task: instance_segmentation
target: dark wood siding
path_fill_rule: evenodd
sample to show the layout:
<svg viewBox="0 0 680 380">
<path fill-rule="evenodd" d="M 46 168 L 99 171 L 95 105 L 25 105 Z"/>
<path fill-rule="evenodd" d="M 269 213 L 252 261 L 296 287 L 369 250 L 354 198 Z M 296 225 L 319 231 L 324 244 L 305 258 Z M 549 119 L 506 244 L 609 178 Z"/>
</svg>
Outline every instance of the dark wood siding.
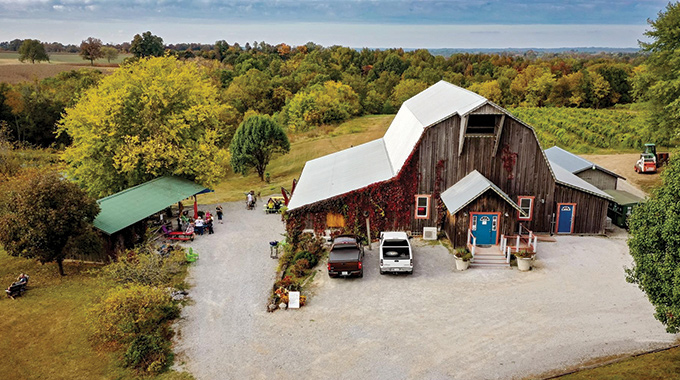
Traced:
<svg viewBox="0 0 680 380">
<path fill-rule="evenodd" d="M 517 211 L 493 191 L 489 190 L 464 208 L 454 215 L 447 213 L 444 223 L 443 229 L 455 248 L 465 245 L 470 222 L 470 212 L 500 212 L 498 231 L 498 237 L 502 234 L 508 235 L 515 234 L 518 228 Z"/>
<path fill-rule="evenodd" d="M 576 203 L 573 233 L 578 234 L 604 234 L 604 230 L 607 212 L 608 200 L 565 186 L 557 184 L 555 193 L 556 203 Z"/>
<path fill-rule="evenodd" d="M 553 212 L 555 183 L 550 172 L 547 162 L 533 131 L 510 117 L 505 118 L 497 151 L 494 153 L 495 137 L 465 137 L 462 153 L 458 156 L 461 118 L 456 115 L 427 129 L 415 154 L 419 157 L 420 169 L 420 177 L 417 193 L 422 194 L 434 194 L 436 189 L 440 194 L 475 169 L 498 186 L 516 202 L 518 196 L 535 196 L 534 216 L 532 221 L 524 222 L 527 227 L 535 231 L 546 232 L 550 230 L 550 217 Z M 509 174 L 504 168 L 503 149 L 506 144 L 511 152 L 518 153 L 512 172 L 513 178 L 508 180 Z M 413 231 L 422 231 L 423 226 L 435 226 L 438 219 L 436 208 L 429 220 L 412 220 Z M 440 161 L 440 185 L 436 187 L 437 165 Z"/>
<path fill-rule="evenodd" d="M 588 182 L 592 184 L 598 188 L 603 190 L 610 189 L 616 189 L 617 177 L 611 175 L 600 170 L 587 169 L 575 175 L 579 177 Z"/>
</svg>

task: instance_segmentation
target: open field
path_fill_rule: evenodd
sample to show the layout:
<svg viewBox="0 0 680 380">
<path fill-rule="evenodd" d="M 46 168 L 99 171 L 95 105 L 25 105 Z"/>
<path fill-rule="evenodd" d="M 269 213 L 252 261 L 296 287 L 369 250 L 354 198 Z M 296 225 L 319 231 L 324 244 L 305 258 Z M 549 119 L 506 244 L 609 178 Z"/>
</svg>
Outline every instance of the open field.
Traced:
<svg viewBox="0 0 680 380">
<path fill-rule="evenodd" d="M 640 189 L 647 193 L 661 184 L 660 174 L 664 170 L 663 166 L 657 173 L 651 174 L 639 174 L 635 172 L 634 165 L 641 155 L 638 153 L 623 153 L 621 154 L 594 154 L 580 155 L 584 158 L 618 174 L 626 178 L 629 183 L 633 184 Z"/>
<path fill-rule="evenodd" d="M 18 61 L 18 53 L 14 52 L 0 52 L 0 82 L 13 83 L 11 84 L 27 81 L 39 80 L 54 76 L 59 73 L 65 71 L 76 70 L 84 68 L 93 68 L 88 61 L 84 61 L 78 54 L 55 53 L 50 55 L 51 63 L 44 62 L 32 64 L 29 62 L 22 63 Z M 118 59 L 110 64 L 104 59 L 95 61 L 95 68 L 105 73 L 114 71 L 120 62 L 129 55 L 120 54 Z"/>
<path fill-rule="evenodd" d="M 261 182 L 253 170 L 248 176 L 243 176 L 229 172 L 227 179 L 215 187 L 215 192 L 199 196 L 199 203 L 208 204 L 228 201 L 245 200 L 244 193 L 250 190 L 261 193 L 263 197 L 272 194 L 279 194 L 282 186 L 290 190 L 294 178 L 298 178 L 306 161 L 382 137 L 395 115 L 372 115 L 357 118 L 341 124 L 336 127 L 324 127 L 302 134 L 291 136 L 291 149 L 289 154 L 275 157 L 267 168 L 267 172 L 271 173 L 271 183 Z"/>
<path fill-rule="evenodd" d="M 680 379 L 680 348 L 674 348 L 669 350 L 643 355 L 628 359 L 624 359 L 615 363 L 596 368 L 591 369 L 560 377 L 563 380 L 615 379 L 674 380 Z"/>
<path fill-rule="evenodd" d="M 86 318 L 87 311 L 112 285 L 96 277 L 97 267 L 73 263 L 64 263 L 66 277 L 59 276 L 56 264 L 41 265 L 33 260 L 11 257 L 0 248 L 0 283 L 4 287 L 13 282 L 21 272 L 30 275 L 28 290 L 23 296 L 13 300 L 5 297 L 4 291 L 0 299 L 0 348 L 3 358 L 0 362 L 0 379 L 84 379 L 134 379 L 134 373 L 117 365 L 116 353 L 98 350 L 91 343 Z M 169 380 L 190 379 L 185 374 L 171 372 L 148 380 Z"/>
</svg>

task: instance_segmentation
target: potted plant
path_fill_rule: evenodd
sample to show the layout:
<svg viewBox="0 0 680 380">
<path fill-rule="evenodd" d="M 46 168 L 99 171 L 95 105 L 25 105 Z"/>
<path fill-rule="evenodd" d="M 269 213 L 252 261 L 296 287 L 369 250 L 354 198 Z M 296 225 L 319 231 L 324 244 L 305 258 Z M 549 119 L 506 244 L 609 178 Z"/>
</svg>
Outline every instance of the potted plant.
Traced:
<svg viewBox="0 0 680 380">
<path fill-rule="evenodd" d="M 464 271 L 464 270 L 468 269 L 469 263 L 473 256 L 470 252 L 466 247 L 459 247 L 454 250 L 454 255 L 456 262 L 456 269 L 460 271 Z"/>
<path fill-rule="evenodd" d="M 534 253 L 524 249 L 514 253 L 514 254 L 517 259 L 517 266 L 520 271 L 528 271 L 531 269 L 531 265 L 534 257 Z"/>
</svg>

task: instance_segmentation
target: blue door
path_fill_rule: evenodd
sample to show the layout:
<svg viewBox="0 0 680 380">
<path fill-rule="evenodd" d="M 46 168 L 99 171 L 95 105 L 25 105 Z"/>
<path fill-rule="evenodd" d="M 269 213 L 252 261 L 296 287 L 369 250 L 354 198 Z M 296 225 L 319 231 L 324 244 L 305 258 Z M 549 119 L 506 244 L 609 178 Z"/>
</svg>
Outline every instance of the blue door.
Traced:
<svg viewBox="0 0 680 380">
<path fill-rule="evenodd" d="M 477 245 L 495 245 L 496 241 L 498 226 L 498 213 L 476 213 L 471 215 L 471 229 L 473 234 L 476 238 Z"/>
<path fill-rule="evenodd" d="M 558 233 L 563 233 L 568 234 L 573 232 L 573 221 L 575 213 L 575 208 L 576 204 L 572 203 L 558 203 L 558 211 L 556 231 Z"/>
</svg>

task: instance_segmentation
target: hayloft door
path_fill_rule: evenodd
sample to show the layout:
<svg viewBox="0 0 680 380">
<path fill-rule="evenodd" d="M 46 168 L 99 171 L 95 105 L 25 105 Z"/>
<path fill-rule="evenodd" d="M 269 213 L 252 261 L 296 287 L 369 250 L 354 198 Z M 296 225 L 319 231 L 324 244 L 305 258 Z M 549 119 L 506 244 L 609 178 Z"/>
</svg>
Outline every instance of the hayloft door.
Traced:
<svg viewBox="0 0 680 380">
<path fill-rule="evenodd" d="M 575 203 L 558 203 L 558 212 L 556 226 L 556 233 L 560 234 L 568 234 L 573 232 L 573 225 L 575 213 Z"/>
<path fill-rule="evenodd" d="M 497 243 L 498 221 L 498 213 L 471 213 L 471 228 L 473 235 L 477 238 L 476 243 L 479 245 L 493 245 Z"/>
</svg>

